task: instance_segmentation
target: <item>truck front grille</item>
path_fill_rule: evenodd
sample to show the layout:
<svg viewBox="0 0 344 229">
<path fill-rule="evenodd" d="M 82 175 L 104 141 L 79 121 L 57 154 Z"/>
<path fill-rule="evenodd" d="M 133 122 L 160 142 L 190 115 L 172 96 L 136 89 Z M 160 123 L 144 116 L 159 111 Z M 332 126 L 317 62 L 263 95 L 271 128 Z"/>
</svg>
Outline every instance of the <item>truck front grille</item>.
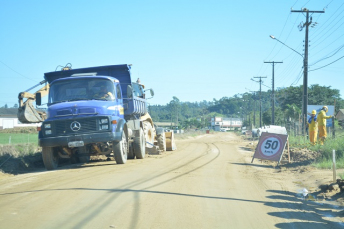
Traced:
<svg viewBox="0 0 344 229">
<path fill-rule="evenodd" d="M 86 118 L 84 119 L 77 119 L 61 120 L 55 121 L 56 133 L 56 135 L 63 135 L 76 134 L 87 133 L 91 132 L 98 131 L 99 127 L 97 125 L 97 119 L 95 118 Z M 80 129 L 75 127 L 73 131 L 71 127 L 72 123 L 76 123 L 80 128 Z"/>
</svg>

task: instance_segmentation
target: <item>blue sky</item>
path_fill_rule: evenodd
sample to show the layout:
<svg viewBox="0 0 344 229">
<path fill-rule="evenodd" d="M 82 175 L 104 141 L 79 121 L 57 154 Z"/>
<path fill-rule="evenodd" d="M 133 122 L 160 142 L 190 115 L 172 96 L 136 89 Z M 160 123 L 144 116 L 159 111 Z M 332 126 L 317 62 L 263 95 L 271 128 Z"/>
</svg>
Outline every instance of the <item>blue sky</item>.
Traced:
<svg viewBox="0 0 344 229">
<path fill-rule="evenodd" d="M 291 13 L 291 6 L 295 11 L 305 7 L 311 10 L 325 10 L 325 14 L 312 14 L 313 21 L 318 24 L 309 30 L 309 71 L 337 61 L 329 66 L 309 72 L 308 84 L 318 84 L 338 89 L 344 97 L 344 58 L 337 60 L 344 56 L 344 0 L 293 0 L 269 1 L 265 0 L 217 1 L 187 1 L 129 1 L 48 1 L 0 0 L 0 87 L 0 107 L 7 103 L 10 107 L 17 103 L 17 95 L 42 80 L 44 72 L 54 71 L 58 65 L 72 64 L 73 68 L 78 68 L 118 64 L 132 64 L 133 79 L 140 78 L 142 83 L 155 90 L 155 97 L 150 100 L 150 104 L 167 104 L 175 95 L 182 101 L 210 101 L 224 97 L 230 97 L 236 94 L 259 90 L 259 84 L 250 79 L 257 76 L 265 76 L 263 90 L 271 89 L 272 69 L 271 64 L 264 64 L 263 61 L 284 61 L 275 66 L 275 88 L 302 84 L 303 80 L 302 70 L 303 60 L 301 56 L 269 37 L 271 34 L 303 55 L 304 30 L 300 32 L 296 25 L 306 21 L 302 13 Z"/>
</svg>

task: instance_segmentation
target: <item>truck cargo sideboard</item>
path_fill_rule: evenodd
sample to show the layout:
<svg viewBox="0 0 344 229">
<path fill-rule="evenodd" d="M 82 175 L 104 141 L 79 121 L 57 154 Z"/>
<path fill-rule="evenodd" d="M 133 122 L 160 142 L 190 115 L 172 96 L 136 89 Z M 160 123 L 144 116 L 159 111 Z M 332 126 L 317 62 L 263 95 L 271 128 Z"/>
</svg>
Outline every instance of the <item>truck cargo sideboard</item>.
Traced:
<svg viewBox="0 0 344 229">
<path fill-rule="evenodd" d="M 146 103 L 145 99 L 144 99 L 136 97 L 132 98 L 125 98 L 124 101 L 124 114 L 127 115 L 143 115 L 147 113 L 147 110 Z"/>
</svg>

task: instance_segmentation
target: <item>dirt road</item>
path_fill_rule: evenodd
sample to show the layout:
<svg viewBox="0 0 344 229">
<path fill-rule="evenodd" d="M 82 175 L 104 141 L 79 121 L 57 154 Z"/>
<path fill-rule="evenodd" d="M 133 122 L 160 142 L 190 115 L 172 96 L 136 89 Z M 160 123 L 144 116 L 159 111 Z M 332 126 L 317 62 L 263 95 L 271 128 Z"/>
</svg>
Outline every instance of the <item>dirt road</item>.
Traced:
<svg viewBox="0 0 344 229">
<path fill-rule="evenodd" d="M 270 228 L 343 228 L 340 218 L 344 211 L 331 205 L 302 200 L 294 183 L 296 178 L 275 168 L 258 163 L 250 164 L 252 152 L 246 151 L 240 138 L 231 133 L 217 133 L 177 142 L 178 150 L 160 155 L 151 155 L 143 160 L 130 160 L 124 165 L 116 165 L 115 161 L 91 163 L 84 165 L 69 165 L 52 172 L 43 171 L 35 173 L 3 177 L 0 181 L 0 228 L 141 228 Z"/>
</svg>

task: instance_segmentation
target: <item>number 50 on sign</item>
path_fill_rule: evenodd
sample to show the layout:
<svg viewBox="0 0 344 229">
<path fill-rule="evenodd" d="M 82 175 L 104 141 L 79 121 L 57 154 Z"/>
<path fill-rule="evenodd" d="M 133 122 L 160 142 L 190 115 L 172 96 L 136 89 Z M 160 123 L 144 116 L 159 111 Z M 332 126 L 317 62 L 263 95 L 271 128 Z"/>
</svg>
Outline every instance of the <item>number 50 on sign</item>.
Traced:
<svg viewBox="0 0 344 229">
<path fill-rule="evenodd" d="M 254 158 L 280 162 L 288 137 L 287 135 L 278 134 L 270 133 L 263 132 L 259 140 L 258 145 L 253 156 L 252 161 L 253 163 Z"/>
</svg>

